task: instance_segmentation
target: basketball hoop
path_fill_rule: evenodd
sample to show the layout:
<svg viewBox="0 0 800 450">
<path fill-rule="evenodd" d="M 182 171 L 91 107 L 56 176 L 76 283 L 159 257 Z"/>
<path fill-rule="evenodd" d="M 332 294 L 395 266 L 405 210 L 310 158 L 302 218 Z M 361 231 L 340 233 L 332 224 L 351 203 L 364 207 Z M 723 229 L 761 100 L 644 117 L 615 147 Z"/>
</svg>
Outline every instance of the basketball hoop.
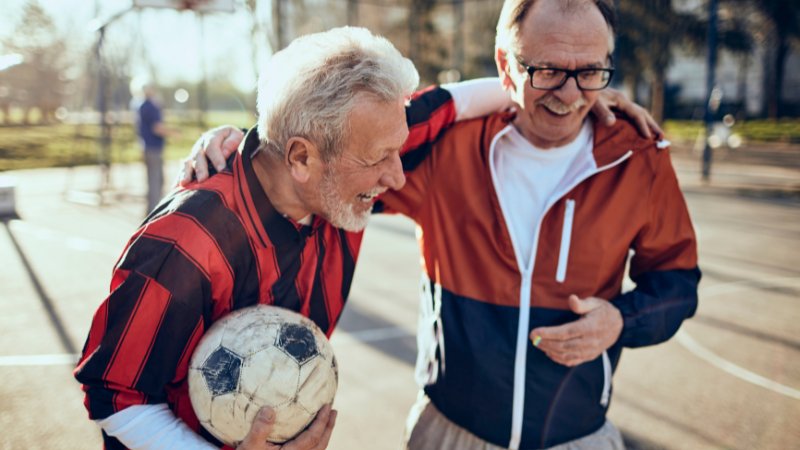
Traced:
<svg viewBox="0 0 800 450">
<path fill-rule="evenodd" d="M 201 13 L 224 12 L 235 12 L 235 7 L 234 0 L 133 0 L 133 6 L 143 8 L 163 8 L 174 9 L 180 11 L 185 11 L 189 10 Z"/>
</svg>

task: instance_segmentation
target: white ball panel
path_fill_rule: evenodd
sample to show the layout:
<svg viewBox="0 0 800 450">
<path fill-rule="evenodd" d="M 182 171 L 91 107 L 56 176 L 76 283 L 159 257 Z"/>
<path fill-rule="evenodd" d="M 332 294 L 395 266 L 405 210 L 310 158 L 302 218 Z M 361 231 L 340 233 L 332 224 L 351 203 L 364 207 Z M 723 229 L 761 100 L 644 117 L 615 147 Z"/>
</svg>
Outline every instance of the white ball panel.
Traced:
<svg viewBox="0 0 800 450">
<path fill-rule="evenodd" d="M 257 404 L 276 407 L 293 401 L 296 395 L 299 384 L 299 377 L 300 369 L 296 362 L 278 349 L 273 347 L 262 351 L 248 358 L 245 364 L 247 368 L 242 371 L 241 382 L 242 392 L 252 396 Z"/>
<path fill-rule="evenodd" d="M 212 428 L 207 428 L 210 433 L 228 445 L 241 441 L 250 429 L 250 424 L 236 419 L 242 415 L 235 413 L 240 404 L 237 400 L 238 394 L 232 393 L 219 396 L 213 398 L 211 404 L 211 416 L 209 422 Z"/>
<path fill-rule="evenodd" d="M 301 369 L 300 374 L 300 386 L 298 390 L 298 402 L 310 411 L 315 413 L 324 405 L 328 403 L 332 403 L 337 387 L 337 379 L 333 372 L 333 368 L 330 362 L 321 358 L 317 358 L 304 365 Z"/>
<path fill-rule="evenodd" d="M 225 329 L 221 341 L 222 345 L 234 351 L 242 357 L 247 357 L 257 352 L 274 344 L 277 334 L 277 323 L 274 315 L 254 314 L 253 317 L 247 317 L 247 320 L 240 320 L 231 322 Z"/>
<path fill-rule="evenodd" d="M 276 409 L 276 418 L 275 425 L 267 441 L 278 443 L 282 443 L 287 441 L 295 436 L 305 428 L 313 419 L 315 414 L 308 411 L 300 405 L 296 403 L 289 403 Z"/>
<path fill-rule="evenodd" d="M 196 415 L 201 422 L 209 422 L 211 414 L 211 402 L 212 398 L 209 394 L 207 386 L 199 369 L 190 368 L 188 372 L 188 383 L 190 399 L 193 409 Z"/>
</svg>

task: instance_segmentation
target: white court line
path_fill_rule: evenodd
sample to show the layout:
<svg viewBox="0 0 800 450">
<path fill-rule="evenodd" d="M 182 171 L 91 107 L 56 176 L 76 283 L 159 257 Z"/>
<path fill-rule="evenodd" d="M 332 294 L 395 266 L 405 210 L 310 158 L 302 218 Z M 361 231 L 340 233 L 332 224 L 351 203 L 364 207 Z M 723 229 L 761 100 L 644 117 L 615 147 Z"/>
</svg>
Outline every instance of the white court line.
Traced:
<svg viewBox="0 0 800 450">
<path fill-rule="evenodd" d="M 677 341 L 692 353 L 722 370 L 743 380 L 786 396 L 800 400 L 800 391 L 790 387 L 781 384 L 762 376 L 749 371 L 718 356 L 708 349 L 701 345 L 685 332 L 681 330 L 676 336 Z"/>
<path fill-rule="evenodd" d="M 677 341 L 685 348 L 695 355 L 722 370 L 736 377 L 753 384 L 783 395 L 800 400 L 800 390 L 789 387 L 743 368 L 719 356 L 699 343 L 682 329 L 675 336 Z M 800 277 L 773 277 L 757 280 L 759 281 L 743 280 L 713 285 L 700 291 L 700 296 L 707 296 L 725 294 L 753 286 L 757 286 L 765 284 L 791 284 L 800 283 Z"/>
<path fill-rule="evenodd" d="M 43 355 L 20 355 L 0 356 L 0 366 L 38 366 L 61 365 L 75 365 L 79 358 L 79 354 L 45 354 Z"/>
<path fill-rule="evenodd" d="M 69 249 L 81 252 L 91 252 L 109 256 L 118 256 L 123 247 L 116 248 L 111 245 L 91 239 L 72 235 L 43 226 L 20 220 L 10 220 L 9 225 L 11 231 L 27 235 L 41 241 L 48 241 L 55 242 Z"/>
</svg>

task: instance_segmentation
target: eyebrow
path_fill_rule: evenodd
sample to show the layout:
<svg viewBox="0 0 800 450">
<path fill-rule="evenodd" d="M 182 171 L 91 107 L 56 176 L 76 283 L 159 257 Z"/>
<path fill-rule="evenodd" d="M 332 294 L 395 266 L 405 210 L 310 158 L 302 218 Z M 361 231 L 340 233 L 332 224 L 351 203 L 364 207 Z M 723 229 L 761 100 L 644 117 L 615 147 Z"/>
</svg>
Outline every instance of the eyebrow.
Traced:
<svg viewBox="0 0 800 450">
<path fill-rule="evenodd" d="M 531 63 L 529 67 L 542 68 L 561 69 L 565 70 L 569 70 L 552 63 L 546 62 L 540 63 Z M 584 65 L 579 65 L 575 70 L 584 69 L 594 69 L 607 68 L 606 64 L 602 63 L 594 62 L 596 63 L 591 63 Z"/>
</svg>

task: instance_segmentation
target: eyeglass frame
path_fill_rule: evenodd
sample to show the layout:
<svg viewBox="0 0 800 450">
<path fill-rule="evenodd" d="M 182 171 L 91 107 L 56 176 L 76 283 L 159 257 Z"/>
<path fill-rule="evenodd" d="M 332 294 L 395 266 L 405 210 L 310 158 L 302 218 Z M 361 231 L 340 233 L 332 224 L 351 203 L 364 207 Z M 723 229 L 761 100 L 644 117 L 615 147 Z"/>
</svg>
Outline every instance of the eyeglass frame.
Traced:
<svg viewBox="0 0 800 450">
<path fill-rule="evenodd" d="M 528 75 L 529 80 L 529 84 L 533 89 L 550 91 L 557 90 L 564 86 L 570 78 L 575 78 L 577 88 L 582 91 L 597 91 L 605 89 L 609 86 L 615 70 L 614 66 L 599 68 L 594 68 L 590 67 L 575 69 L 574 70 L 552 67 L 529 66 L 520 57 L 515 55 L 515 58 L 518 64 L 523 67 Z M 561 72 L 567 74 L 558 86 L 546 88 L 537 87 L 533 85 L 533 75 L 538 70 L 552 70 Z M 578 76 L 580 73 L 588 71 L 600 71 L 608 74 L 608 78 L 604 86 L 597 88 L 586 89 L 581 86 Z M 609 55 L 609 61 L 611 60 Z"/>
</svg>

